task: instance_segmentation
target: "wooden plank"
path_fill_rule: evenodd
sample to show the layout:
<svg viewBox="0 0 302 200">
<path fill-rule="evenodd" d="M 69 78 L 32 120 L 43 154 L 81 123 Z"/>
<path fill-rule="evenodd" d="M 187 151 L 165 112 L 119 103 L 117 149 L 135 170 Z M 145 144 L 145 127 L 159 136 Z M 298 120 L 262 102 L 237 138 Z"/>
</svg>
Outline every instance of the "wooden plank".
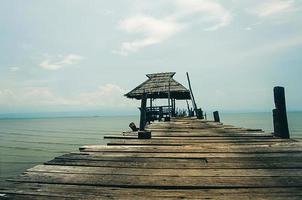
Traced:
<svg viewBox="0 0 302 200">
<path fill-rule="evenodd" d="M 195 190 L 173 189 L 164 189 L 166 190 L 147 188 L 130 188 L 108 187 L 98 187 L 90 185 L 53 184 L 37 183 L 22 183 L 16 182 L 15 187 L 10 190 L 16 192 L 20 190 L 31 192 L 40 192 L 60 194 L 86 195 L 89 194 L 97 195 L 102 194 L 119 194 L 124 195 L 133 193 L 137 193 L 138 195 L 163 196 L 173 196 L 182 194 L 187 196 L 196 195 L 195 196 L 211 195 L 215 195 L 215 196 L 223 194 L 228 195 L 233 195 L 246 194 L 244 195 L 253 194 L 265 194 L 269 193 L 274 194 L 278 194 L 280 195 L 289 193 L 294 194 L 302 194 L 301 187 L 291 187 L 285 188 L 281 187 L 265 188 L 235 188 L 237 189 L 229 188 L 201 189 Z"/>
<path fill-rule="evenodd" d="M 167 136 L 162 136 L 158 137 L 156 136 L 152 136 L 151 140 L 196 140 L 200 141 L 213 140 L 222 140 L 226 141 L 243 140 L 265 140 L 263 141 L 270 140 L 277 140 L 284 141 L 284 140 L 277 137 L 269 136 L 260 136 L 262 137 L 254 136 L 248 136 L 250 135 L 242 136 L 225 136 L 219 135 L 221 136 L 203 136 L 197 137 L 199 136 L 193 137 L 185 136 L 181 137 Z M 106 135 L 105 134 L 104 139 L 130 139 L 128 140 L 134 139 L 138 139 L 137 135 L 129 135 L 114 134 L 110 135 Z M 285 140 L 286 141 L 297 141 L 293 139 L 289 139 L 291 140 Z"/>
<path fill-rule="evenodd" d="M 157 131 L 167 131 L 172 132 L 170 131 L 180 132 L 184 131 L 197 132 L 208 132 L 208 131 L 212 132 L 216 132 L 220 133 L 225 132 L 246 132 L 250 133 L 255 132 L 263 132 L 262 129 L 256 129 L 233 127 L 222 127 L 224 126 L 216 127 L 218 126 L 213 127 L 205 125 L 173 125 L 169 126 L 148 126 L 147 128 L 148 130 Z"/>
<path fill-rule="evenodd" d="M 48 195 L 32 194 L 28 194 L 25 192 L 19 192 L 17 193 L 11 194 L 7 194 L 1 197 L 0 198 L 0 199 L 7 200 L 5 199 L 22 200 L 56 200 L 79 199 L 75 197 L 70 197 L 62 195 L 54 195 L 52 194 Z"/>
<path fill-rule="evenodd" d="M 66 158 L 62 159 L 58 158 L 45 163 L 51 165 L 58 165 L 81 166 L 96 166 L 100 167 L 135 168 L 142 168 L 165 169 L 188 169 L 186 168 L 195 169 L 204 169 L 206 168 L 219 169 L 223 168 L 224 169 L 230 168 L 235 169 L 241 168 L 250 169 L 279 169 L 302 168 L 302 160 L 297 161 L 288 159 L 271 159 L 259 160 L 255 159 L 251 160 L 233 159 L 227 159 L 219 158 L 203 160 L 195 160 L 187 162 L 180 160 L 176 162 L 163 162 L 162 159 L 157 160 L 143 159 L 145 160 L 130 159 L 127 161 L 109 160 L 95 159 L 97 158 L 69 159 Z"/>
<path fill-rule="evenodd" d="M 225 137 L 234 137 L 238 136 L 243 137 L 249 137 L 253 136 L 262 137 L 273 137 L 272 134 L 268 133 L 249 133 L 239 132 L 237 133 L 233 132 L 227 133 L 229 132 L 219 132 L 221 133 L 215 132 L 208 132 L 210 131 L 204 132 L 196 132 L 188 131 L 178 132 L 174 130 L 171 130 L 171 132 L 167 131 L 159 131 L 157 132 L 153 130 L 145 129 L 152 132 L 152 136 L 159 137 L 168 137 L 166 136 L 173 137 L 216 137 L 220 136 Z"/>
<path fill-rule="evenodd" d="M 233 177 L 240 176 L 265 177 L 263 176 L 274 177 L 274 176 L 283 177 L 281 176 L 288 177 L 292 176 L 295 177 L 302 176 L 302 169 L 272 169 L 268 170 L 264 169 L 202 169 L 204 170 L 196 169 L 168 169 L 170 168 L 164 170 L 140 168 L 121 168 L 99 167 L 93 167 L 71 166 L 49 165 L 38 165 L 26 171 L 32 172 L 36 172 L 60 173 L 83 174 L 96 174 L 100 175 L 103 174 L 126 175 L 134 175 L 157 176 L 183 176 L 187 177 L 200 176 L 229 176 Z"/>
<path fill-rule="evenodd" d="M 201 160 L 199 165 L 194 164 L 190 163 L 183 163 L 179 162 L 175 163 L 169 162 L 171 163 L 151 162 L 134 162 L 128 161 L 130 162 L 122 161 L 106 161 L 81 159 L 75 160 L 77 159 L 55 159 L 50 161 L 49 161 L 45 164 L 52 165 L 58 165 L 79 166 L 88 166 L 109 167 L 115 167 L 120 168 L 124 167 L 131 168 L 149 168 L 158 169 L 177 168 L 202 168 L 202 166 L 206 167 L 205 161 Z"/>
<path fill-rule="evenodd" d="M 88 195 L 84 197 L 80 196 L 81 197 L 57 197 L 49 195 L 24 195 L 24 193 L 20 194 L 9 194 L 6 198 L 4 197 L 3 199 L 26 200 L 62 200 L 69 199 L 67 200 L 80 199 L 85 200 L 108 199 L 119 199 L 130 200 L 137 199 L 135 200 L 156 199 L 163 199 L 167 200 L 172 199 L 197 199 L 190 196 L 185 196 L 183 195 L 170 197 L 154 196 L 146 196 L 142 197 L 135 194 L 120 195 L 116 194 L 112 195 L 106 195 L 94 196 Z M 205 195 L 201 197 L 197 198 L 206 200 L 214 198 L 215 199 L 221 200 L 232 199 L 244 200 L 249 199 L 274 200 L 285 200 L 283 199 L 300 200 L 301 196 L 296 194 L 292 194 L 288 193 L 289 194 L 284 194 L 280 195 L 272 194 L 262 195 L 264 194 L 258 195 L 230 195 L 224 196 L 222 195 L 218 196 L 210 195 L 212 196 Z"/>
<path fill-rule="evenodd" d="M 170 132 L 176 130 L 176 132 L 186 131 L 195 132 L 205 132 L 203 131 L 209 132 L 207 131 L 214 132 L 246 132 L 250 133 L 255 132 L 263 132 L 263 130 L 261 129 L 250 129 L 234 127 L 214 127 L 196 126 L 178 125 L 177 125 L 169 127 L 161 126 L 154 127 L 156 126 L 147 126 L 148 130 L 155 131 L 168 131 Z"/>
<path fill-rule="evenodd" d="M 257 154 L 253 154 L 254 156 L 247 154 L 240 154 L 243 155 L 249 155 L 247 156 L 241 156 L 238 154 L 230 154 L 233 156 L 224 156 L 228 154 L 215 155 L 217 153 L 209 154 L 201 154 L 201 156 L 189 157 L 182 156 L 182 153 L 177 153 L 173 154 L 169 153 L 162 153 L 163 157 L 153 157 L 151 153 L 140 153 L 142 154 L 125 153 L 121 154 L 117 153 L 108 153 L 90 152 L 86 153 L 75 153 L 65 154 L 61 156 L 56 157 L 56 159 L 88 159 L 86 160 L 92 159 L 99 160 L 122 161 L 133 161 L 137 162 L 140 161 L 144 161 L 173 162 L 182 162 L 186 163 L 193 162 L 211 162 L 216 161 L 216 160 L 220 162 L 225 161 L 243 162 L 244 161 L 257 161 L 266 162 L 274 161 L 278 162 L 285 161 L 294 161 L 298 162 L 302 160 L 301 153 L 293 153 L 291 157 L 290 154 L 278 153 Z M 126 156 L 129 154 L 131 156 Z M 196 154 L 199 155 L 199 153 Z M 151 156 L 148 155 L 151 154 Z"/>
<path fill-rule="evenodd" d="M 199 189 L 195 190 L 167 189 L 163 190 L 159 189 L 127 188 L 109 187 L 77 185 L 50 184 L 20 183 L 18 189 L 10 189 L 8 192 L 20 194 L 30 194 L 34 193 L 42 195 L 59 195 L 66 196 L 67 194 L 71 197 L 75 197 L 80 198 L 84 196 L 87 199 L 151 199 L 165 199 L 169 198 L 174 199 L 196 199 L 197 196 L 200 199 L 268 199 L 299 199 L 295 197 L 301 197 L 301 188 L 258 188 L 216 189 Z M 26 195 L 20 195 L 24 197 Z"/>
<path fill-rule="evenodd" d="M 86 145 L 79 148 L 83 152 L 87 151 L 94 152 L 130 152 L 137 153 L 141 152 L 148 153 L 181 153 L 179 152 L 186 153 L 193 153 L 216 152 L 242 152 L 249 153 L 272 152 L 302 152 L 302 147 L 300 143 L 281 143 L 277 145 L 250 145 L 246 146 L 242 145 L 238 146 L 232 145 L 223 146 L 223 145 L 218 146 L 209 144 L 205 144 L 198 146 L 193 145 L 183 146 L 176 146 L 178 147 L 172 146 L 167 147 L 165 146 L 116 146 L 94 145 Z"/>
<path fill-rule="evenodd" d="M 258 144 L 264 145 L 262 144 L 272 145 L 277 144 L 281 142 L 285 142 L 286 141 L 282 139 L 271 139 L 267 140 L 257 139 L 252 139 L 230 140 L 217 140 L 219 139 L 213 140 L 180 140 L 166 139 L 160 140 L 156 139 L 156 140 L 152 139 L 146 140 L 133 139 L 131 140 L 128 139 L 124 140 L 111 140 L 106 144 L 109 145 L 132 145 L 136 146 L 153 145 L 168 145 L 172 146 L 187 145 L 196 145 L 205 143 L 207 144 L 211 143 L 215 143 L 215 145 L 236 145 L 234 144 L 241 145 L 260 145 Z"/>
<path fill-rule="evenodd" d="M 71 154 L 75 155 L 84 156 L 89 155 L 97 157 L 101 157 L 105 159 L 110 158 L 165 158 L 177 158 L 184 159 L 217 158 L 236 158 L 240 157 L 241 158 L 245 157 L 247 158 L 260 157 L 264 158 L 273 157 L 287 157 L 295 159 L 300 157 L 302 156 L 302 152 L 274 152 L 252 153 L 236 153 L 226 152 L 220 153 L 222 152 L 206 153 L 171 153 L 148 153 L 142 152 L 138 153 L 128 152 L 72 152 Z"/>
<path fill-rule="evenodd" d="M 257 187 L 302 187 L 302 181 L 301 177 L 230 177 L 221 176 L 217 177 L 182 177 L 160 176 L 122 175 L 114 175 L 110 174 L 102 175 L 96 175 L 82 174 L 79 177 L 77 174 L 55 173 L 41 173 L 29 172 L 12 181 L 21 182 L 32 182 L 56 184 L 65 184 L 88 185 L 110 186 L 123 187 L 129 187 L 133 188 L 137 187 L 150 188 L 173 188 L 178 189 L 185 188 L 189 189 L 210 188 L 214 188 L 229 187 L 234 188 Z"/>
</svg>

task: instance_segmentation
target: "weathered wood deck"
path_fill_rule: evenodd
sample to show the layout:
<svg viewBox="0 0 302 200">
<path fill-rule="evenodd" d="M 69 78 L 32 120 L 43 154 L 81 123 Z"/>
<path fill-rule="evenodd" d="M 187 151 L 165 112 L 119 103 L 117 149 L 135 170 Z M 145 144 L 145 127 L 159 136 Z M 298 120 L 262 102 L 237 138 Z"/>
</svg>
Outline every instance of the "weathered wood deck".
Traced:
<svg viewBox="0 0 302 200">
<path fill-rule="evenodd" d="M 80 151 L 60 156 L 50 161 L 27 170 L 24 174 L 11 181 L 11 187 L 1 189 L 1 198 L 10 199 L 158 199 L 302 199 L 302 143 L 291 139 L 281 139 L 260 130 L 239 128 L 216 123 L 182 118 L 167 122 L 155 123 L 148 126 L 152 133 L 152 139 L 146 140 L 138 140 L 134 133 L 126 133 L 119 135 L 105 136 L 109 140 L 107 146 L 97 145 L 89 145 L 81 147 Z"/>
</svg>

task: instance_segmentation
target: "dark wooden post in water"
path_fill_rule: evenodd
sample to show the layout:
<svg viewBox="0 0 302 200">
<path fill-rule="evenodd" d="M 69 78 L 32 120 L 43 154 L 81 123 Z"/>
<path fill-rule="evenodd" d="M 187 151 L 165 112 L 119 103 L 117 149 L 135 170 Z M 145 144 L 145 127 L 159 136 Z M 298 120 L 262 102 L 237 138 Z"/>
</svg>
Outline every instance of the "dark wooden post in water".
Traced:
<svg viewBox="0 0 302 200">
<path fill-rule="evenodd" d="M 216 122 L 220 122 L 219 112 L 218 111 L 214 111 L 213 114 L 215 123 Z"/>
<path fill-rule="evenodd" d="M 147 95 L 145 92 L 142 96 L 141 102 L 140 113 L 141 111 L 140 116 L 140 125 L 138 135 L 138 139 L 150 139 L 151 137 L 151 132 L 147 131 L 145 131 L 145 126 L 147 121 L 146 110 L 147 99 Z"/>
<path fill-rule="evenodd" d="M 276 86 L 278 87 L 274 87 L 274 95 L 275 109 L 273 109 L 273 117 L 274 131 L 274 135 L 275 135 L 282 138 L 290 138 L 288 126 L 287 116 L 286 109 L 285 94 L 284 87 Z"/>
</svg>

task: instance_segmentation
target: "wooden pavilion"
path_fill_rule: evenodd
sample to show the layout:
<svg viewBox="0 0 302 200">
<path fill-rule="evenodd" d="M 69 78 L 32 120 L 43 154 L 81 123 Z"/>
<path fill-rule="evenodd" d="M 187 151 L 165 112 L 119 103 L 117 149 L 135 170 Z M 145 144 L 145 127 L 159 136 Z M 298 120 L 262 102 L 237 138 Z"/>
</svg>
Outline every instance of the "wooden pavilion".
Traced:
<svg viewBox="0 0 302 200">
<path fill-rule="evenodd" d="M 151 121 L 155 119 L 160 120 L 164 117 L 167 117 L 164 119 L 170 119 L 168 118 L 175 115 L 175 100 L 186 100 L 191 99 L 190 91 L 177 81 L 173 79 L 175 72 L 164 72 L 166 73 L 161 73 L 147 74 L 148 79 L 135 88 L 131 91 L 124 95 L 129 98 L 134 98 L 139 100 L 143 100 L 144 94 L 147 99 L 150 99 L 150 106 L 146 107 L 147 121 Z M 152 101 L 155 99 L 168 99 L 168 105 L 160 106 L 152 106 Z"/>
</svg>

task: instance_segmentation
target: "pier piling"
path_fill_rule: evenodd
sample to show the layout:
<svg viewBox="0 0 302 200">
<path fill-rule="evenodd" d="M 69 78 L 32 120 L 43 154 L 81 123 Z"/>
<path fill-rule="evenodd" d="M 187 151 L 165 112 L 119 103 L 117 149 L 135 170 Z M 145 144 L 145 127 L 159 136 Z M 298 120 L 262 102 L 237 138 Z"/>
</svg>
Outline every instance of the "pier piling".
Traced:
<svg viewBox="0 0 302 200">
<path fill-rule="evenodd" d="M 214 111 L 213 114 L 215 123 L 216 122 L 220 122 L 219 112 L 218 111 Z"/>
<path fill-rule="evenodd" d="M 278 136 L 282 138 L 290 138 L 288 126 L 287 116 L 286 109 L 285 94 L 284 87 L 276 86 L 278 87 L 274 87 L 273 92 L 274 90 L 274 95 L 275 109 L 273 109 L 273 117 L 274 131 L 274 135 Z"/>
</svg>

